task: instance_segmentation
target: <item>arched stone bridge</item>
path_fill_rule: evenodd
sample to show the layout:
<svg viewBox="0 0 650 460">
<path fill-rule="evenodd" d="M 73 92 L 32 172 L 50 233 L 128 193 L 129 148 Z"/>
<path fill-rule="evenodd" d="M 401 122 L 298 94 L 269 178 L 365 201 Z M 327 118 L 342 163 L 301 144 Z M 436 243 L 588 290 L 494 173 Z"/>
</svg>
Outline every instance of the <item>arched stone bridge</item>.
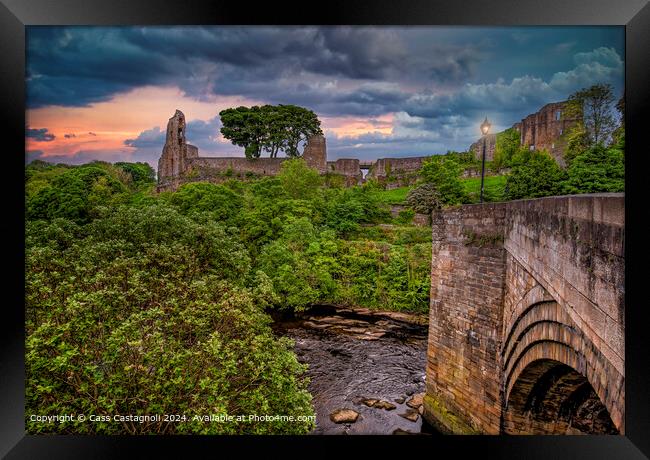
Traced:
<svg viewBox="0 0 650 460">
<path fill-rule="evenodd" d="M 624 344 L 624 194 L 596 194 L 557 197 L 457 207 L 434 213 L 431 301 L 424 417 L 445 432 L 499 434 L 624 433 L 625 395 Z"/>
</svg>

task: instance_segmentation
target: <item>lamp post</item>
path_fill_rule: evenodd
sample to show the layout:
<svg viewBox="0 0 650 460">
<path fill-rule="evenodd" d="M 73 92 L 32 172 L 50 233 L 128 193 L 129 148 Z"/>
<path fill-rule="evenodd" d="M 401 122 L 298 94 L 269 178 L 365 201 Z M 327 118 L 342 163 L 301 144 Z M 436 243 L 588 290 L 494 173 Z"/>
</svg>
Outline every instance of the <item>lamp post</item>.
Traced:
<svg viewBox="0 0 650 460">
<path fill-rule="evenodd" d="M 484 187 L 485 161 L 487 136 L 491 125 L 486 117 L 484 121 L 481 125 L 480 128 L 483 135 L 483 141 L 482 164 L 481 177 L 480 196 L 480 203 L 483 203 Z"/>
</svg>

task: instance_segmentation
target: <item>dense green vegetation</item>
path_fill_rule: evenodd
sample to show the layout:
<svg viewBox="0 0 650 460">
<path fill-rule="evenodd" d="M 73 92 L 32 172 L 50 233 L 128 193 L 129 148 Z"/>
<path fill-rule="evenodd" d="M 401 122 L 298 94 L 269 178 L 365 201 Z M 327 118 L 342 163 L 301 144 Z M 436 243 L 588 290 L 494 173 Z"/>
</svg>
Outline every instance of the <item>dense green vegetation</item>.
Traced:
<svg viewBox="0 0 650 460">
<path fill-rule="evenodd" d="M 146 423 L 120 422 L 43 424 L 27 421 L 29 433 L 307 433 L 314 422 L 206 423 L 192 419 L 191 415 L 283 414 L 313 416 L 303 365 L 298 363 L 288 340 L 278 338 L 271 332 L 268 309 L 302 310 L 315 303 L 334 303 L 376 308 L 424 312 L 428 308 L 430 229 L 410 226 L 408 213 L 392 220 L 376 183 L 350 188 L 324 187 L 320 176 L 299 159 L 285 162 L 280 176 L 245 182 L 233 180 L 221 184 L 187 183 L 174 192 L 153 193 L 153 171 L 145 164 L 95 162 L 77 167 L 33 162 L 26 167 L 26 330 L 27 414 L 81 413 L 88 414 L 187 414 L 186 423 Z"/>
<path fill-rule="evenodd" d="M 443 207 L 479 202 L 480 177 L 463 178 L 463 171 L 480 169 L 480 163 L 471 152 L 450 152 L 426 159 L 415 185 L 388 190 L 375 181 L 347 189 L 336 174 L 321 176 L 301 159 L 286 160 L 278 177 L 187 183 L 174 192 L 154 193 L 155 173 L 148 164 L 94 162 L 81 166 L 53 165 L 36 160 L 25 167 L 26 231 L 26 413 L 31 414 L 186 414 L 184 423 L 154 422 L 150 423 L 118 422 L 42 424 L 27 420 L 28 433 L 198 433 L 219 434 L 264 433 L 308 433 L 314 421 L 207 423 L 192 419 L 193 415 L 277 414 L 314 416 L 303 365 L 298 363 L 290 342 L 272 334 L 269 310 L 302 311 L 315 304 L 324 303 L 426 313 L 429 304 L 431 228 L 410 225 L 415 212 L 428 214 Z M 548 153 L 521 148 L 514 129 L 497 134 L 495 160 L 487 165 L 484 192 L 485 202 L 564 194 L 623 191 L 625 136 L 623 124 L 614 127 L 608 111 L 613 99 L 605 86 L 577 93 L 569 106 L 587 118 L 567 133 L 567 168 L 560 167 Z M 228 137 L 246 148 L 247 156 L 258 157 L 263 148 L 275 156 L 280 149 L 295 157 L 300 140 L 321 128 L 311 115 L 291 106 L 238 109 L 221 114 Z M 299 128 L 287 138 L 290 127 L 279 127 L 278 109 Z M 390 205 L 408 205 L 397 217 L 391 217 Z"/>
</svg>

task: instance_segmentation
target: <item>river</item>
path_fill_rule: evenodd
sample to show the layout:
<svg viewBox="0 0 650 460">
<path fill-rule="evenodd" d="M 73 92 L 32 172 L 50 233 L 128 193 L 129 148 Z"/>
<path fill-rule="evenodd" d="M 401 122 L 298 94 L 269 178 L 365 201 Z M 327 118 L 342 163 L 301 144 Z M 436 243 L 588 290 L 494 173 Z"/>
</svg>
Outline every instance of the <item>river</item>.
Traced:
<svg viewBox="0 0 650 460">
<path fill-rule="evenodd" d="M 329 306 L 314 306 L 309 311 L 293 316 L 274 314 L 274 329 L 277 334 L 286 336 L 294 340 L 296 353 L 300 362 L 309 364 L 310 389 L 316 413 L 316 428 L 311 434 L 438 434 L 422 419 L 420 405 L 425 386 L 426 342 L 428 329 L 425 315 L 419 315 Z M 356 421 L 335 423 L 330 416 L 340 409 L 353 410 L 342 415 L 358 413 Z"/>
</svg>

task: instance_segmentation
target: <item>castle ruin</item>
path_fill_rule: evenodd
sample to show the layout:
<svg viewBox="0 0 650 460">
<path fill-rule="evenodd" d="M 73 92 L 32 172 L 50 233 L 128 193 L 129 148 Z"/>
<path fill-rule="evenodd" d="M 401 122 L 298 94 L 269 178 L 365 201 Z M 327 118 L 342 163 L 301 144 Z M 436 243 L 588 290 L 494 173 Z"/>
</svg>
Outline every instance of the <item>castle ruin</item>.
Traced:
<svg viewBox="0 0 650 460">
<path fill-rule="evenodd" d="M 167 127 L 165 144 L 158 165 L 158 191 L 175 190 L 184 182 L 203 181 L 218 182 L 230 177 L 240 177 L 274 176 L 280 172 L 281 164 L 288 158 L 201 157 L 197 147 L 187 143 L 185 116 L 180 110 L 176 110 L 174 116 L 170 118 Z M 410 185 L 418 181 L 420 169 L 427 157 L 385 158 L 363 162 L 358 159 L 338 159 L 334 161 L 327 161 L 326 138 L 322 135 L 314 135 L 308 139 L 302 157 L 308 166 L 317 170 L 324 175 L 335 175 L 343 178 L 343 183 L 347 186 L 360 185 L 368 179 L 374 179 L 388 184 L 392 187 Z M 563 135 L 577 120 L 562 115 L 566 107 L 566 101 L 546 104 L 537 112 L 529 115 L 512 126 L 520 133 L 520 145 L 533 150 L 547 150 L 561 166 L 565 165 L 563 156 L 566 145 Z M 487 135 L 471 145 L 469 150 L 473 152 L 477 158 L 481 159 L 484 142 L 486 150 L 486 160 L 493 160 L 496 148 L 497 133 Z"/>
<path fill-rule="evenodd" d="M 262 158 L 250 159 L 243 157 L 200 157 L 197 147 L 187 143 L 186 138 L 186 125 L 185 116 L 180 110 L 176 110 L 174 115 L 169 119 L 166 134 L 166 141 L 158 165 L 158 191 L 174 190 L 183 183 L 201 180 L 217 182 L 219 178 L 236 175 L 241 176 L 272 176 L 278 174 L 282 163 L 287 158 Z M 319 134 L 309 138 L 303 157 L 309 166 L 315 168 L 324 174 L 327 169 L 327 162 L 325 138 Z"/>
<path fill-rule="evenodd" d="M 273 176 L 280 172 L 281 164 L 288 158 L 260 158 L 250 159 L 243 157 L 201 157 L 197 147 L 187 143 L 185 115 L 177 109 L 174 115 L 169 119 L 166 132 L 166 140 L 158 165 L 158 191 L 175 190 L 185 182 L 202 181 L 218 182 L 226 178 L 236 176 L 240 177 Z M 387 158 L 362 164 L 359 159 L 338 159 L 334 161 L 327 161 L 326 138 L 321 135 L 314 135 L 308 139 L 302 157 L 309 167 L 316 169 L 322 174 L 330 174 L 341 176 L 345 185 L 349 186 L 361 184 L 365 180 L 362 169 L 368 170 L 367 177 L 382 180 L 390 179 L 405 180 L 409 183 L 413 183 L 425 157 L 403 158 Z"/>
<path fill-rule="evenodd" d="M 523 118 L 520 122 L 515 123 L 512 127 L 520 133 L 520 145 L 531 150 L 547 150 L 560 166 L 565 166 L 564 155 L 566 144 L 563 136 L 568 130 L 579 119 L 563 116 L 568 101 L 545 104 L 540 110 Z M 482 159 L 482 149 L 485 142 L 486 162 L 494 159 L 497 134 L 489 134 L 472 144 L 469 149 L 478 159 Z"/>
</svg>

